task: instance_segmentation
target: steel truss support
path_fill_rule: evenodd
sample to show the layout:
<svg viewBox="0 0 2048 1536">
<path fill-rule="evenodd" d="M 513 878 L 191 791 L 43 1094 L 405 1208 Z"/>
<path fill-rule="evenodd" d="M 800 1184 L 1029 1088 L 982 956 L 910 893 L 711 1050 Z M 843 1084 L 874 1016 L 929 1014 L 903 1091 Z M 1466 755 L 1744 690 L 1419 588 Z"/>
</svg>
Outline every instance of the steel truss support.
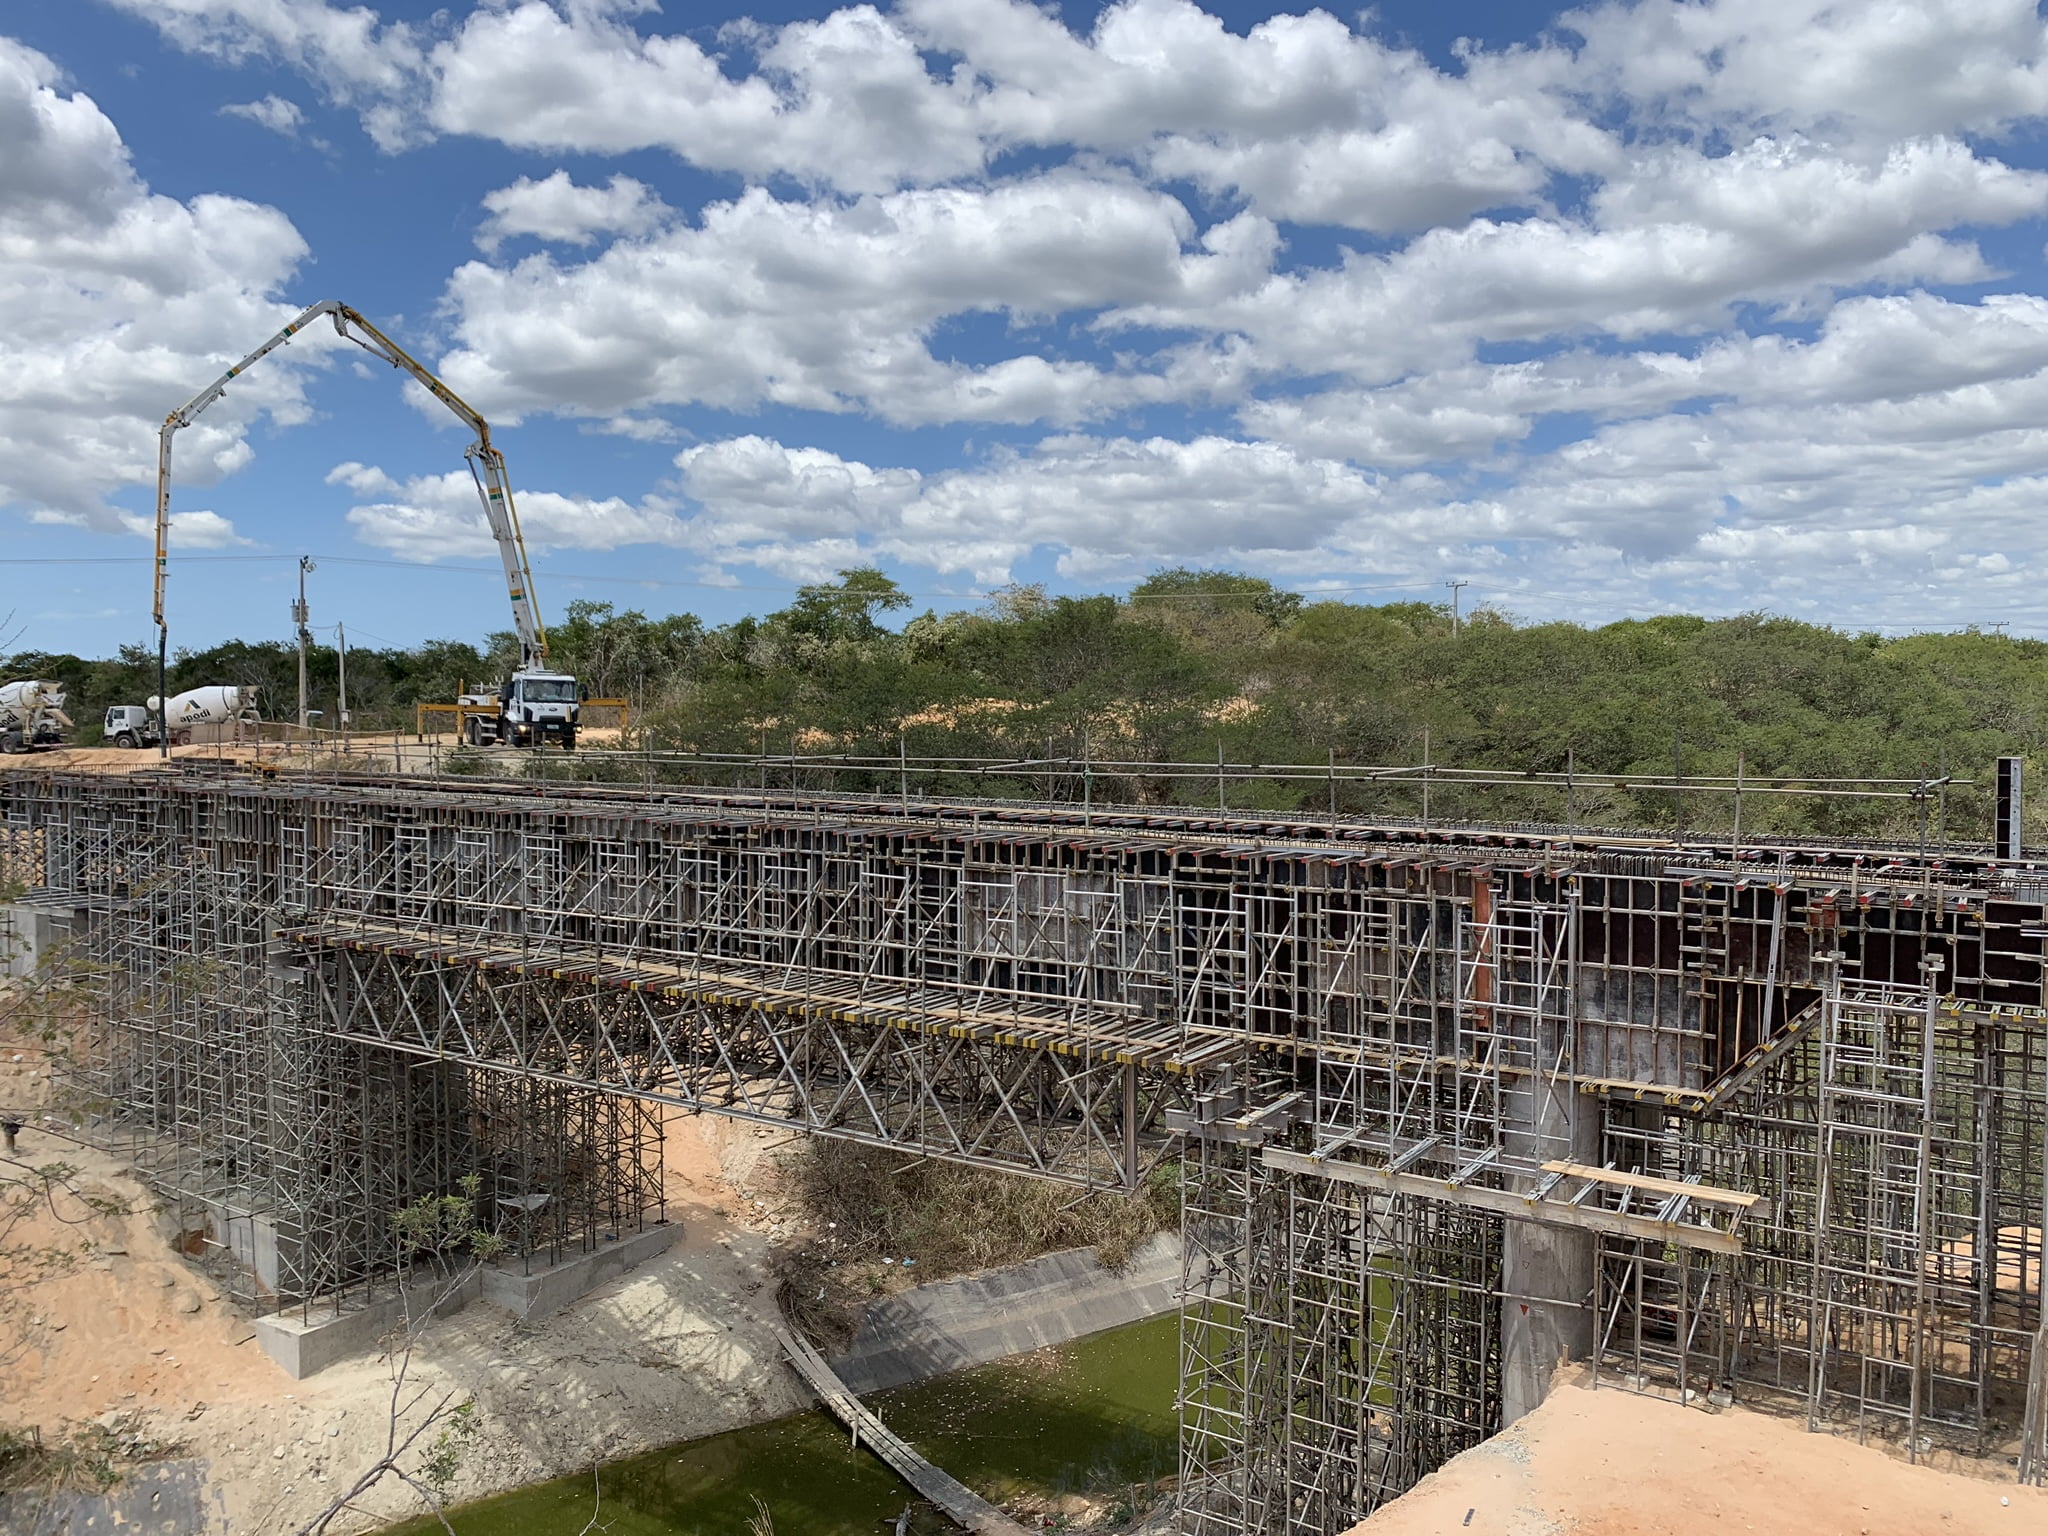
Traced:
<svg viewBox="0 0 2048 1536">
<path fill-rule="evenodd" d="M 460 964 L 322 929 L 288 933 L 315 998 L 316 1029 L 331 1038 L 532 1081 L 618 1094 L 1098 1188 L 1136 1188 L 1166 1145 L 1159 1110 L 1177 1091 L 1177 1077 L 1139 1068 L 1129 1060 L 958 1013 L 939 1020 L 902 1012 L 859 1015 L 789 1002 L 777 1008 L 616 964 L 588 973 L 555 957 L 544 967 L 474 953 Z"/>
</svg>

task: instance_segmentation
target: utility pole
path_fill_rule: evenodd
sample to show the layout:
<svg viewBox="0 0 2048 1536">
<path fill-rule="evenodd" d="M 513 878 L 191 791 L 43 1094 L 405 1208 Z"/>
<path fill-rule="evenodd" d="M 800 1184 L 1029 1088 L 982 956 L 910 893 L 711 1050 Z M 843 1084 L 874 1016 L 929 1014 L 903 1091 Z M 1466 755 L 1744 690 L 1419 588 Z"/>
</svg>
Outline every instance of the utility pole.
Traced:
<svg viewBox="0 0 2048 1536">
<path fill-rule="evenodd" d="M 305 590 L 305 578 L 316 567 L 311 556 L 301 556 L 299 563 L 299 583 L 298 596 L 293 606 L 292 617 L 297 630 L 298 653 L 298 727 L 302 735 L 308 731 L 308 694 L 307 649 L 311 639 L 309 628 L 309 612 Z"/>
<path fill-rule="evenodd" d="M 348 751 L 350 722 L 346 686 L 346 656 L 347 652 L 344 626 L 339 620 L 336 626 L 339 676 L 337 708 L 339 716 L 339 724 L 342 735 L 342 750 L 344 754 Z"/>
<path fill-rule="evenodd" d="M 1471 583 L 1465 579 L 1448 580 L 1443 584 L 1451 590 L 1453 610 L 1453 626 L 1454 638 L 1461 634 L 1460 597 L 1460 590 Z"/>
</svg>

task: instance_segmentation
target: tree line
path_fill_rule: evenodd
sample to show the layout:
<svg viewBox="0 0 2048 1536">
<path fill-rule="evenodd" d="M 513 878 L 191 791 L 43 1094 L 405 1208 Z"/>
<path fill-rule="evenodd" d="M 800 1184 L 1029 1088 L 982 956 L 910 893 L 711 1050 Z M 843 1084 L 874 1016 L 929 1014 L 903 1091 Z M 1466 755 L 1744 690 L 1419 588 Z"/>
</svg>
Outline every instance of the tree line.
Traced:
<svg viewBox="0 0 2048 1536">
<path fill-rule="evenodd" d="M 1002 588 L 973 610 L 909 616 L 910 598 L 882 571 L 862 567 L 800 590 L 787 608 L 718 626 L 578 600 L 550 633 L 550 663 L 581 677 L 593 695 L 629 697 L 641 722 L 635 743 L 670 751 L 1040 761 L 1421 764 L 1634 776 L 1743 774 L 1754 785 L 1820 778 L 1965 779 L 1926 803 L 1953 834 L 1983 836 L 1993 758 L 2037 752 L 2048 724 L 2048 644 L 1979 631 L 1882 636 L 1756 613 L 1714 620 L 1680 614 L 1602 624 L 1528 623 L 1485 609 L 1456 622 L 1446 605 L 1310 600 L 1258 578 L 1221 570 L 1162 570 L 1123 596 L 1052 596 L 1036 585 Z M 516 651 L 507 634 L 348 653 L 352 717 L 362 729 L 408 728 L 413 707 L 501 677 Z M 86 740 L 106 703 L 138 702 L 154 689 L 154 656 L 138 645 L 102 661 L 25 651 L 10 658 L 5 675 L 57 677 L 69 687 Z M 1755 795 L 1741 812 L 1747 828 L 1852 835 L 1917 827 L 1921 801 L 1796 800 Z M 170 684 L 256 683 L 276 716 L 296 707 L 296 648 L 284 642 L 234 642 L 177 656 Z M 1714 827 L 1733 819 L 1732 797 L 1588 788 L 1573 809 L 1586 822 Z M 1466 791 L 1437 784 L 1436 814 L 1558 820 L 1565 813 L 1553 789 Z M 1327 803 L 1325 786 L 1232 772 L 1232 808 L 1312 809 Z M 1342 783 L 1343 810 L 1414 813 L 1416 786 Z M 1094 792 L 1104 801 L 1189 798 L 1187 784 L 1111 774 Z M 323 645 L 308 653 L 316 707 L 333 711 L 336 653 Z M 973 781 L 986 793 L 1045 792 L 1045 776 L 1023 771 Z"/>
</svg>

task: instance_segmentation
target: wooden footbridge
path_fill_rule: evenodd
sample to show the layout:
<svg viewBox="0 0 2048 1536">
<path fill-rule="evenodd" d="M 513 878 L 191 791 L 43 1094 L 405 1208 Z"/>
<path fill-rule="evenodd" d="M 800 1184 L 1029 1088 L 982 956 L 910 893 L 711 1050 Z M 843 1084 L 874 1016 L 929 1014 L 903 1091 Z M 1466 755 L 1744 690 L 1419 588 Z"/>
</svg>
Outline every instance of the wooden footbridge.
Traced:
<svg viewBox="0 0 2048 1536">
<path fill-rule="evenodd" d="M 958 1525 L 978 1536 L 1032 1536 L 1029 1530 L 926 1459 L 892 1431 L 849 1390 L 815 1348 L 789 1328 L 779 1326 L 778 1333 L 788 1359 L 818 1397 L 826 1409 L 848 1427 L 857 1443 L 865 1443 L 881 1460 Z"/>
</svg>

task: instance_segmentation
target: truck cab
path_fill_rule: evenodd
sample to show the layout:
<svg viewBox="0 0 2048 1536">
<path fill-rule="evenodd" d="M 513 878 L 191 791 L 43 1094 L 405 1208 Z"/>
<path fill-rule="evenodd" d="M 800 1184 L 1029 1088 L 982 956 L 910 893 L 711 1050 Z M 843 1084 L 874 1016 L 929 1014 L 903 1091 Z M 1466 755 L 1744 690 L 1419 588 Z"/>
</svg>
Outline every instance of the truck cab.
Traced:
<svg viewBox="0 0 2048 1536">
<path fill-rule="evenodd" d="M 159 739 L 153 715 L 141 705 L 114 705 L 106 710 L 103 725 L 103 740 L 110 745 L 130 749 L 156 745 Z"/>
<path fill-rule="evenodd" d="M 513 745 L 537 746 L 548 740 L 558 741 L 566 750 L 574 750 L 581 698 L 578 684 L 574 676 L 533 671 L 515 671 L 499 694 L 503 737 Z"/>
<path fill-rule="evenodd" d="M 516 670 L 495 694 L 496 714 L 467 714 L 463 728 L 465 739 L 472 745 L 505 745 L 535 747 L 554 741 L 570 751 L 574 751 L 583 692 L 574 676 L 528 669 Z M 464 694 L 459 702 L 467 709 L 480 705 L 488 709 L 493 695 Z"/>
</svg>

